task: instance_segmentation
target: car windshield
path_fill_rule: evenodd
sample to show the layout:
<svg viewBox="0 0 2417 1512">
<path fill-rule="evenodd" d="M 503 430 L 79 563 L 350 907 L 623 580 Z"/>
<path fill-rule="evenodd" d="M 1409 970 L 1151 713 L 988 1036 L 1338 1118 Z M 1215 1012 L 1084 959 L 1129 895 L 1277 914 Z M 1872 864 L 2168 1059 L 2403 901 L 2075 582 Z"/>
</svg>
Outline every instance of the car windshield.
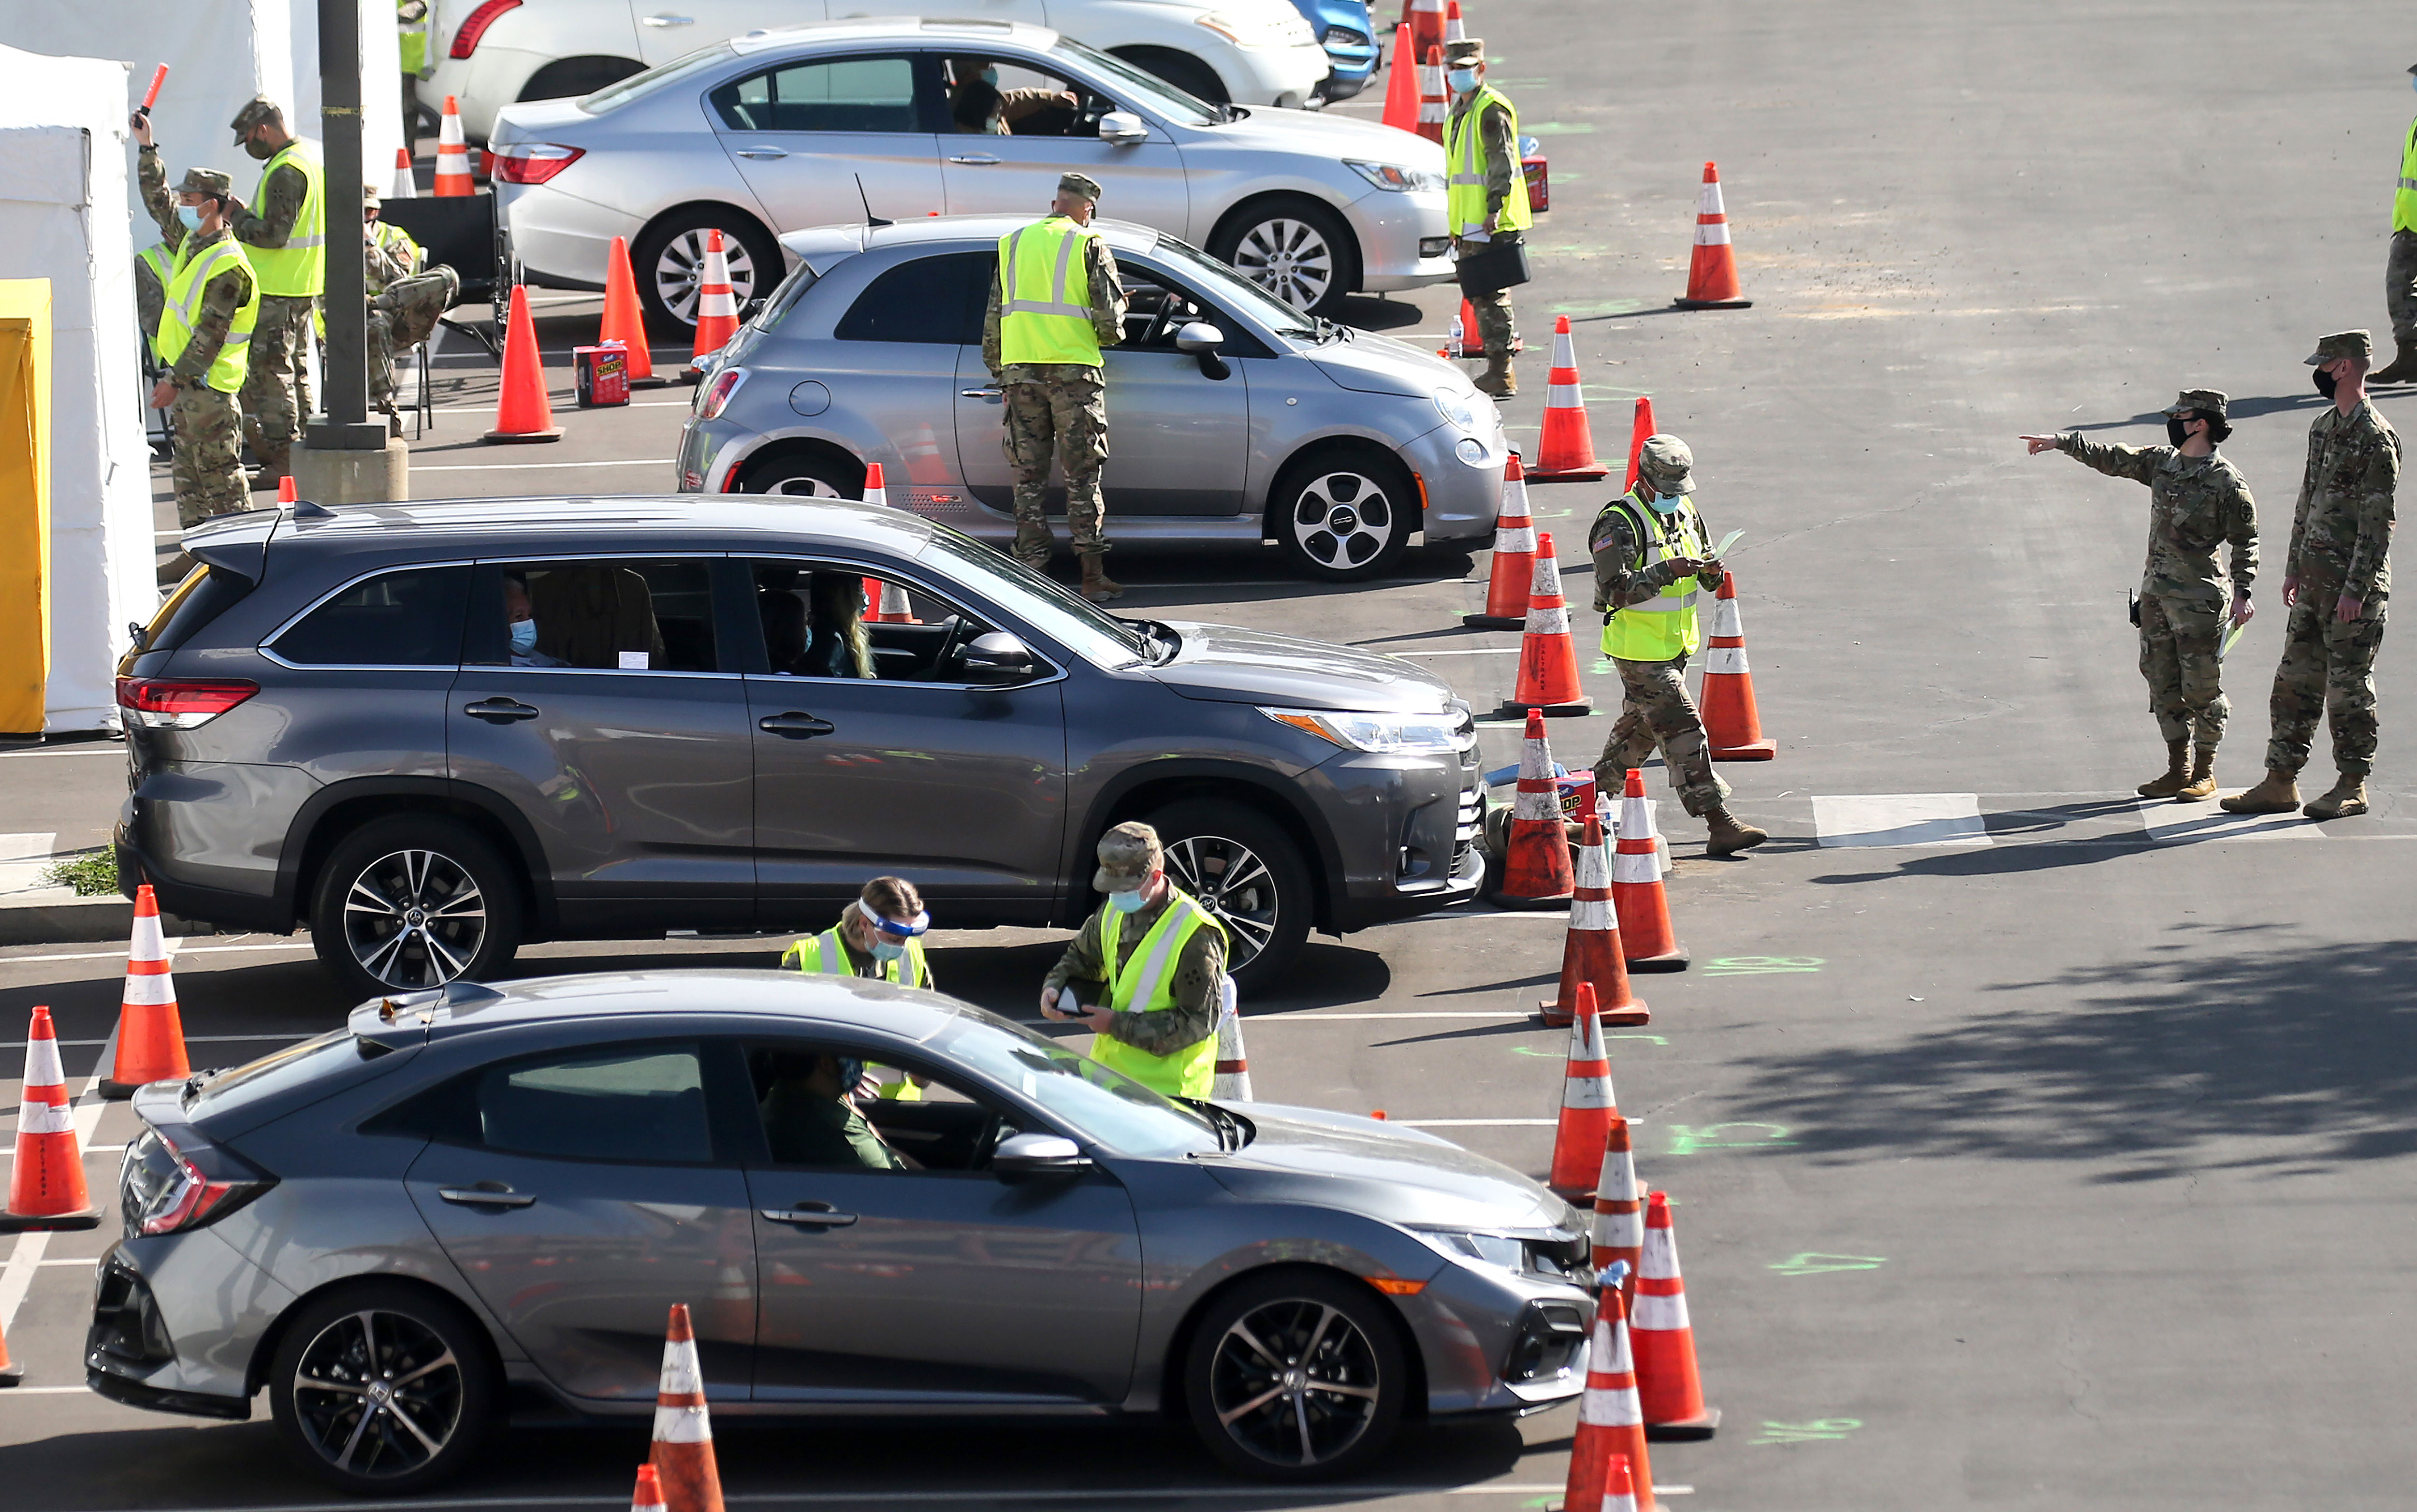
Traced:
<svg viewBox="0 0 2417 1512">
<path fill-rule="evenodd" d="M 985 1018 L 954 1019 L 929 1041 L 930 1048 L 1018 1093 L 1081 1135 L 1120 1154 L 1146 1158 L 1173 1158 L 1194 1153 L 1216 1153 L 1224 1147 L 1218 1126 L 1199 1112 L 1166 1098 L 1119 1072 L 1022 1027 Z"/>
<path fill-rule="evenodd" d="M 1181 124 L 1196 127 L 1213 126 L 1230 118 L 1222 108 L 1211 105 L 1122 59 L 1093 49 L 1063 36 L 1049 49 L 1055 54 L 1070 58 L 1111 78 L 1129 94 L 1139 98 L 1139 102 Z"/>
<path fill-rule="evenodd" d="M 942 566 L 949 575 L 1102 670 L 1116 670 L 1154 658 L 1152 638 L 1148 630 L 1106 614 L 1071 590 L 987 546 L 950 529 L 936 527 L 930 547 L 949 559 Z"/>
<path fill-rule="evenodd" d="M 1322 327 L 1311 317 L 1284 303 L 1236 272 L 1231 266 L 1171 236 L 1161 235 L 1152 249 L 1175 264 L 1186 279 L 1198 281 L 1202 295 L 1229 305 L 1265 325 L 1279 336 L 1313 341 L 1322 340 Z"/>
<path fill-rule="evenodd" d="M 656 68 L 637 73 L 579 99 L 576 105 L 588 114 L 603 114 L 665 86 L 713 69 L 736 57 L 736 49 L 727 40 L 690 53 Z"/>
</svg>

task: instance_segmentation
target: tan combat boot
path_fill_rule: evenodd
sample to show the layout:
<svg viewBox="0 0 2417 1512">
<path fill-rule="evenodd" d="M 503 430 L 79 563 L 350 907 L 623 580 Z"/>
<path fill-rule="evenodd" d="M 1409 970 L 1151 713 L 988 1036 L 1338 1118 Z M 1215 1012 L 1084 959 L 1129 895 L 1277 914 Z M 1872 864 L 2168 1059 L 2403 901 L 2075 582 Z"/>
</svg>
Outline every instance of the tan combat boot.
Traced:
<svg viewBox="0 0 2417 1512">
<path fill-rule="evenodd" d="M 1486 371 L 1471 381 L 1473 386 L 1481 393 L 1498 399 L 1514 397 L 1518 392 L 1512 354 L 1506 351 L 1498 353 L 1488 353 Z"/>
<path fill-rule="evenodd" d="M 2221 800 L 2220 807 L 2227 811 L 2252 814 L 2272 814 L 2291 812 L 2301 807 L 2294 773 L 2270 769 L 2261 782 L 2250 789 Z"/>
<path fill-rule="evenodd" d="M 1107 577 L 1103 569 L 1101 555 L 1095 552 L 1080 556 L 1081 577 L 1079 591 L 1087 599 L 1096 604 L 1103 604 L 1122 597 L 1125 591 L 1124 587 Z"/>
<path fill-rule="evenodd" d="M 2151 798 L 2172 798 L 2182 794 L 2192 779 L 2187 769 L 2190 761 L 2191 744 L 2185 739 L 2167 742 L 2168 767 L 2163 775 L 2139 785 L 2136 790 L 2139 795 Z"/>
<path fill-rule="evenodd" d="M 2387 366 L 2371 373 L 2366 381 L 2371 384 L 2399 384 L 2417 383 L 2417 342 L 2396 340 L 2394 359 Z"/>
<path fill-rule="evenodd" d="M 2307 804 L 2303 811 L 2309 818 L 2321 821 L 2361 815 L 2367 812 L 2369 807 L 2363 776 L 2343 774 L 2328 793 Z"/>
<path fill-rule="evenodd" d="M 1709 830 L 1707 854 L 1712 857 L 1721 857 L 1747 850 L 1765 842 L 1769 838 L 1767 831 L 1742 824 L 1723 809 L 1715 809 L 1705 816 Z"/>
<path fill-rule="evenodd" d="M 2218 788 L 2213 771 L 2215 748 L 2203 746 L 2197 748 L 2194 757 L 2187 785 L 2179 789 L 2173 795 L 2179 800 L 2196 802 L 2213 798 Z"/>
</svg>

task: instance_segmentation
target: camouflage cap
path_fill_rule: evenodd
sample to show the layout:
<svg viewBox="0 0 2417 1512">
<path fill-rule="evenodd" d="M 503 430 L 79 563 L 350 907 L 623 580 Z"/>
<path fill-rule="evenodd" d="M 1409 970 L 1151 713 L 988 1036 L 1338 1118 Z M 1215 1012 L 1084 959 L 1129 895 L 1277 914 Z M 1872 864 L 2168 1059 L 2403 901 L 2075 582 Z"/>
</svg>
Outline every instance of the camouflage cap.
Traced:
<svg viewBox="0 0 2417 1512">
<path fill-rule="evenodd" d="M 1485 60 L 1483 39 L 1475 38 L 1466 38 L 1450 41 L 1444 43 L 1444 60 L 1447 66 L 1468 65 L 1482 65 Z"/>
<path fill-rule="evenodd" d="M 2176 416 L 2194 412 L 2223 418 L 2227 416 L 2227 396 L 2220 391 L 2206 389 L 2181 390 L 2176 402 L 2163 412 L 2169 416 Z"/>
<path fill-rule="evenodd" d="M 274 121 L 282 126 L 283 113 L 281 107 L 265 96 L 256 96 L 240 109 L 230 124 L 238 144 L 250 132 L 265 122 Z"/>
<path fill-rule="evenodd" d="M 379 208 L 382 204 L 382 197 L 380 192 L 373 185 L 363 185 L 363 204 L 365 208 Z"/>
<path fill-rule="evenodd" d="M 1163 861 L 1160 839 L 1152 826 L 1139 822 L 1124 822 L 1114 826 L 1103 835 L 1096 847 L 1099 863 L 1093 881 L 1094 888 L 1102 893 L 1138 890 Z"/>
<path fill-rule="evenodd" d="M 2314 354 L 2304 360 L 2306 365 L 2318 366 L 2346 357 L 2370 359 L 2372 353 L 2372 343 L 2369 332 L 2364 329 L 2329 334 L 2320 340 Z"/>
<path fill-rule="evenodd" d="M 1103 191 L 1098 181 L 1081 173 L 1069 172 L 1061 175 L 1058 185 L 1059 192 L 1078 195 L 1097 204 Z"/>
<path fill-rule="evenodd" d="M 1673 434 L 1658 433 L 1647 437 L 1641 447 L 1640 473 L 1670 484 L 1677 494 L 1694 492 L 1695 487 L 1691 475 L 1693 463 L 1692 451 L 1684 442 Z"/>
<path fill-rule="evenodd" d="M 189 168 L 182 181 L 175 187 L 174 192 L 201 194 L 221 199 L 228 197 L 233 190 L 230 176 L 222 172 L 201 168 Z"/>
</svg>

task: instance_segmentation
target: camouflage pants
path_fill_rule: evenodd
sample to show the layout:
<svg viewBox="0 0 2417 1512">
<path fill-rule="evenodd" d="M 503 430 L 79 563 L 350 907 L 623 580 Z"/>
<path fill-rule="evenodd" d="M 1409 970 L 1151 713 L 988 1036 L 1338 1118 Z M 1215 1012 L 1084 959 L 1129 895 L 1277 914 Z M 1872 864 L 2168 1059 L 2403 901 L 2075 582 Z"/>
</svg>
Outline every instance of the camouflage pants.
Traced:
<svg viewBox="0 0 2417 1512">
<path fill-rule="evenodd" d="M 2150 689 L 2150 705 L 2164 739 L 2169 743 L 2194 739 L 2201 749 L 2213 749 L 2222 740 L 2230 706 L 2221 688 L 2222 665 L 2217 657 L 2229 615 L 2224 603 L 2145 593 L 2140 601 L 2140 672 Z"/>
<path fill-rule="evenodd" d="M 2336 588 L 2321 582 L 2313 588 L 2304 583 L 2287 621 L 2285 646 L 2270 699 L 2272 728 L 2266 761 L 2268 769 L 2296 774 L 2305 766 L 2320 712 L 2330 726 L 2335 766 L 2344 775 L 2365 777 L 2372 772 L 2379 733 L 2372 668 L 2385 628 L 2388 591 L 2378 590 L 2364 600 L 2361 619 L 2345 626 L 2335 618 Z"/>
<path fill-rule="evenodd" d="M 1477 328 L 1475 333 L 1489 357 L 1511 353 L 1518 336 L 1508 289 L 1485 294 L 1470 294 L 1466 296 L 1472 309 Z"/>
<path fill-rule="evenodd" d="M 2394 337 L 2398 343 L 2417 342 L 2417 231 L 2395 231 L 2390 239 L 2386 276 L 2387 310 Z"/>
<path fill-rule="evenodd" d="M 306 365 L 315 297 L 288 297 L 263 295 L 249 352 L 249 370 L 240 395 L 245 420 L 244 436 L 272 476 L 291 473 L 290 454 L 311 405 Z"/>
<path fill-rule="evenodd" d="M 1045 491 L 1054 456 L 1062 466 L 1066 480 L 1068 529 L 1078 555 L 1094 555 L 1107 551 L 1099 473 L 1109 452 L 1103 384 L 1094 379 L 1056 379 L 1004 385 L 1003 445 L 1014 476 L 1013 504 L 1016 525 L 1013 555 L 1035 568 L 1046 565 L 1052 547 L 1045 508 Z"/>
<path fill-rule="evenodd" d="M 370 302 L 368 313 L 368 392 L 371 407 L 392 414 L 396 388 L 394 357 L 424 342 L 434 330 L 437 320 L 459 300 L 459 277 L 448 265 L 439 265 L 428 272 L 394 281 Z"/>
<path fill-rule="evenodd" d="M 168 412 L 173 439 L 171 473 L 181 527 L 189 529 L 213 516 L 250 508 L 249 484 L 240 464 L 241 421 L 236 396 L 205 386 L 180 387 Z"/>
<path fill-rule="evenodd" d="M 1685 682 L 1686 657 L 1664 662 L 1613 661 L 1623 684 L 1623 707 L 1595 764 L 1599 791 L 1616 792 L 1626 770 L 1637 767 L 1658 748 L 1686 812 L 1698 818 L 1723 807 L 1730 790 L 1712 769 L 1706 734 Z"/>
</svg>

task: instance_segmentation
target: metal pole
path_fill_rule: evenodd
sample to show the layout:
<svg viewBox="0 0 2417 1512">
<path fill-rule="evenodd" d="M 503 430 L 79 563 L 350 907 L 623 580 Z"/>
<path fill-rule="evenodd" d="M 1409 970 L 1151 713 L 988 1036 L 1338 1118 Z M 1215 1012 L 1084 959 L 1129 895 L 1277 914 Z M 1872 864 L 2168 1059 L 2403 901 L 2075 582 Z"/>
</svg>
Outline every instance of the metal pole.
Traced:
<svg viewBox="0 0 2417 1512">
<path fill-rule="evenodd" d="M 317 0 L 325 163 L 326 277 L 322 300 L 327 336 L 327 361 L 323 371 L 324 413 L 310 423 L 307 445 L 323 450 L 382 450 L 389 437 L 386 422 L 367 417 L 366 289 L 363 255 L 361 99 L 358 0 Z"/>
</svg>

